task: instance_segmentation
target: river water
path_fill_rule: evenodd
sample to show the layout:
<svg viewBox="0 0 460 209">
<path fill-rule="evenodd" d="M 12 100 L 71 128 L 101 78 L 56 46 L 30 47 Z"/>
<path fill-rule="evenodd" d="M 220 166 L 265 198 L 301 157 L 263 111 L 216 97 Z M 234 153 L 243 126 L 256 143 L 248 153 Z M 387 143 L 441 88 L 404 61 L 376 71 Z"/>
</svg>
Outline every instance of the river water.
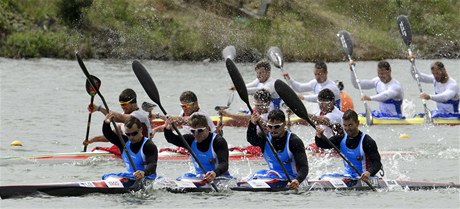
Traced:
<svg viewBox="0 0 460 209">
<path fill-rule="evenodd" d="M 85 89 L 85 77 L 75 60 L 38 59 L 34 60 L 15 60 L 0 58 L 1 99 L 0 157 L 34 155 L 61 152 L 77 152 L 82 150 L 81 143 L 85 136 L 87 117 L 86 107 L 90 99 Z M 147 195 L 90 195 L 82 197 L 30 197 L 22 199 L 0 200 L 0 208 L 164 208 L 298 208 L 302 207 L 319 208 L 460 208 L 460 194 L 457 188 L 428 191 L 393 191 L 363 192 L 349 191 L 266 193 L 254 193 L 225 191 L 221 193 L 199 194 L 173 194 L 162 191 L 156 191 Z M 460 182 L 460 126 L 413 125 L 409 126 L 381 126 L 361 127 L 361 130 L 371 135 L 376 141 L 380 151 L 413 151 L 417 155 L 384 157 L 382 161 L 388 179 Z M 197 94 L 201 107 L 214 116 L 214 106 L 226 104 L 229 94 L 228 87 L 232 84 L 224 62 L 210 63 L 142 61 L 158 87 L 162 103 L 169 114 L 178 114 L 180 109 L 178 96 L 185 90 L 192 90 Z M 95 159 L 77 163 L 47 164 L 32 163 L 0 165 L 0 185 L 96 180 L 105 172 L 115 172 L 124 170 L 122 163 L 116 160 Z M 131 61 L 109 60 L 86 60 L 86 65 L 90 73 L 102 80 L 101 91 L 111 109 L 121 111 L 117 101 L 119 93 L 126 88 L 132 88 L 138 93 L 138 103 L 150 100 L 132 71 Z M 418 89 L 409 72 L 409 62 L 405 60 L 389 60 L 394 77 L 402 83 L 405 91 L 405 113 L 409 115 L 423 111 L 421 101 L 417 98 Z M 328 63 L 329 78 L 342 80 L 347 91 L 352 95 L 358 112 L 363 112 L 363 105 L 359 101 L 359 92 L 351 86 L 350 75 L 346 62 Z M 309 161 L 310 169 L 309 178 L 314 178 L 325 172 L 339 172 L 343 169 L 341 159 L 310 157 Z M 173 178 L 189 170 L 192 166 L 187 162 L 159 161 L 158 174 Z M 313 63 L 286 63 L 285 67 L 294 79 L 305 82 L 313 78 Z M 234 176 L 243 177 L 255 170 L 266 167 L 262 161 L 231 161 L 230 170 Z M 230 145 L 247 145 L 244 128 L 225 127 L 225 137 Z M 358 77 L 362 79 L 375 78 L 377 61 L 357 62 Z M 460 60 L 443 60 L 450 76 L 460 81 Z M 313 141 L 313 130 L 309 127 L 296 126 L 291 129 L 300 136 L 306 144 Z M 236 63 L 246 83 L 255 78 L 252 64 Z M 101 135 L 102 113 L 93 115 L 90 136 Z M 159 148 L 170 146 L 160 132 L 153 138 Z M 417 66 L 429 74 L 430 63 L 434 60 L 417 60 Z M 237 111 L 245 106 L 236 94 L 230 110 Z M 14 147 L 9 146 L 12 140 L 21 140 L 24 146 Z M 282 79 L 280 70 L 272 69 L 273 77 Z M 433 86 L 421 84 L 424 90 L 433 93 Z M 312 104 L 306 104 L 310 113 L 317 107 Z M 428 100 L 428 107 L 435 108 L 434 103 Z M 410 138 L 399 138 L 400 134 L 408 134 Z M 374 94 L 374 90 L 366 90 L 366 94 Z M 95 102 L 101 105 L 101 100 L 96 96 Z M 370 102 L 371 108 L 376 108 L 377 104 Z"/>
</svg>

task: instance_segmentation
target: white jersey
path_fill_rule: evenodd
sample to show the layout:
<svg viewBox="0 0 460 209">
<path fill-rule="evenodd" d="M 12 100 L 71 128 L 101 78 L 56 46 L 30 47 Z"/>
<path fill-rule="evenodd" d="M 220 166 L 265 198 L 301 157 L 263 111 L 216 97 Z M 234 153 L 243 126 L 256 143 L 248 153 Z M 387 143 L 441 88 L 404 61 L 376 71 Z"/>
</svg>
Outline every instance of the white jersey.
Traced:
<svg viewBox="0 0 460 209">
<path fill-rule="evenodd" d="M 340 124 L 342 128 L 343 126 L 343 120 L 342 118 L 344 113 L 334 106 L 334 109 L 330 112 L 323 116 L 329 119 L 331 125 L 338 124 Z M 324 129 L 323 135 L 329 138 L 333 136 L 334 136 L 334 132 L 332 130 L 329 126 L 321 125 L 319 126 L 323 129 Z M 321 115 L 321 110 L 320 110 L 313 115 L 319 116 Z"/>
<path fill-rule="evenodd" d="M 387 84 L 380 81 L 381 80 L 377 77 L 370 80 L 360 80 L 360 84 L 362 89 L 376 89 L 376 94 L 370 97 L 372 101 L 379 101 L 379 106 L 380 112 L 391 115 L 401 115 L 401 105 L 403 100 L 404 94 L 402 86 L 398 80 L 392 78 Z M 358 83 L 357 85 L 355 74 L 351 71 L 351 80 L 354 87 L 358 90 Z M 395 102 L 388 102 L 393 101 Z"/>
<path fill-rule="evenodd" d="M 307 95 L 303 95 L 304 99 L 305 100 L 311 102 L 317 102 L 318 94 L 323 89 L 327 88 L 333 92 L 335 97 L 335 101 L 340 100 L 340 91 L 336 83 L 329 79 L 322 83 L 318 83 L 316 79 L 314 79 L 306 83 L 301 83 L 293 79 L 289 79 L 288 81 L 291 86 L 295 91 L 300 93 L 304 92 L 308 92 L 312 91 L 313 93 L 314 94 Z"/>
<path fill-rule="evenodd" d="M 453 103 L 458 102 L 460 98 L 459 93 L 460 92 L 459 87 L 456 81 L 450 77 L 446 83 L 441 83 L 436 81 L 433 75 L 418 72 L 420 82 L 429 83 L 434 83 L 435 93 L 434 95 L 430 95 L 431 99 L 437 103 L 437 109 L 442 112 L 451 113 L 455 112 Z"/>
<path fill-rule="evenodd" d="M 266 81 L 262 83 L 257 79 L 254 80 L 246 85 L 247 90 L 249 95 L 254 95 L 257 90 L 264 89 L 268 90 L 271 95 L 271 97 L 275 99 L 278 98 L 279 98 L 279 96 L 274 87 L 274 84 L 276 80 L 274 78 L 270 77 Z"/>
<path fill-rule="evenodd" d="M 206 117 L 210 131 L 214 133 L 216 131 L 216 127 L 213 122 L 211 118 L 208 113 L 201 109 L 201 108 L 196 112 L 191 115 L 195 114 L 200 114 L 206 116 Z M 184 125 L 181 130 L 181 134 L 192 134 L 190 130 L 191 128 L 190 126 Z M 180 114 L 182 117 L 184 114 L 183 109 Z"/>
<path fill-rule="evenodd" d="M 147 113 L 138 109 L 138 110 L 133 111 L 130 115 L 136 118 L 142 123 L 146 125 L 147 129 L 148 137 L 147 135 L 148 139 L 152 132 L 152 129 L 151 124 L 149 120 L 148 115 Z M 126 130 L 124 124 L 125 123 L 120 123 L 121 125 L 121 131 L 124 133 Z M 124 112 L 123 114 L 125 114 Z"/>
</svg>

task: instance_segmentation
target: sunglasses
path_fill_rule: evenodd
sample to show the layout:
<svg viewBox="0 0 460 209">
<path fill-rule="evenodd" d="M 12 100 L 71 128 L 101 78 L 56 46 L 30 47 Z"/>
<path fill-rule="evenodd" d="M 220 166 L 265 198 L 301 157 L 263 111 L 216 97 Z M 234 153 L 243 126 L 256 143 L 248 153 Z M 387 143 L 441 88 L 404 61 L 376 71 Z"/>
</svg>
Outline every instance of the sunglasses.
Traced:
<svg viewBox="0 0 460 209">
<path fill-rule="evenodd" d="M 136 131 L 134 132 L 130 132 L 132 133 L 125 132 L 125 135 L 129 137 L 134 136 L 135 136 L 140 132 Z"/>
<path fill-rule="evenodd" d="M 332 102 L 333 101 L 321 101 L 317 100 L 317 103 L 320 104 L 328 104 Z"/>
<path fill-rule="evenodd" d="M 267 124 L 268 128 L 271 129 L 276 129 L 280 128 L 283 124 L 284 123 L 281 123 L 277 124 Z"/>
<path fill-rule="evenodd" d="M 197 129 L 191 128 L 190 131 L 194 134 L 199 133 L 203 133 L 206 129 L 206 127 L 202 127 L 204 128 L 195 128 Z"/>
<path fill-rule="evenodd" d="M 189 102 L 191 103 L 186 103 L 182 104 L 181 102 L 180 106 L 183 108 L 189 108 L 195 103 L 193 102 Z"/>
</svg>

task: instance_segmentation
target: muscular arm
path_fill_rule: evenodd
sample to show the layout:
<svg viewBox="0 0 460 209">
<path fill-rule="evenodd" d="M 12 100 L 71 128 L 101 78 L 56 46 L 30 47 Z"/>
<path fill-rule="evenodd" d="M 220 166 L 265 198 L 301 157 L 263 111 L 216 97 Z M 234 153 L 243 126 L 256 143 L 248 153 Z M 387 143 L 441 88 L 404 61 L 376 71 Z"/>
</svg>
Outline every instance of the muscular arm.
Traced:
<svg viewBox="0 0 460 209">
<path fill-rule="evenodd" d="M 419 79 L 420 82 L 427 83 L 434 83 L 435 81 L 434 76 L 429 74 L 423 73 L 422 73 L 417 69 L 415 73 L 417 73 L 415 74 L 413 72 L 412 68 L 411 66 L 411 71 L 410 71 L 412 76 L 415 81 L 416 79 L 415 75 L 418 74 L 416 75 L 418 75 Z"/>
<path fill-rule="evenodd" d="M 377 173 L 381 168 L 382 167 L 380 154 L 379 154 L 377 145 L 373 139 L 368 135 L 367 134 L 363 140 L 363 150 L 367 157 L 367 158 L 370 162 L 370 167 L 366 170 L 370 172 L 371 176 L 373 176 L 377 174 Z"/>
<path fill-rule="evenodd" d="M 265 139 L 257 134 L 257 126 L 251 122 L 250 121 L 248 126 L 247 133 L 247 140 L 250 144 L 254 146 L 259 146 L 263 151 L 265 145 L 266 139 Z"/>
<path fill-rule="evenodd" d="M 309 171 L 308 162 L 305 150 L 305 147 L 302 141 L 297 135 L 293 134 L 292 133 L 290 139 L 289 144 L 289 148 L 293 154 L 294 158 L 296 162 L 297 174 L 296 178 L 299 182 L 300 183 L 305 180 L 307 176 Z"/>
<path fill-rule="evenodd" d="M 438 94 L 432 95 L 430 95 L 431 100 L 435 101 L 436 102 L 444 102 L 454 98 L 458 93 L 458 86 L 456 85 L 452 85 L 443 92 Z"/>
<path fill-rule="evenodd" d="M 259 84 L 259 80 L 257 79 L 256 79 L 251 82 L 247 84 L 246 85 L 247 90 L 248 94 L 252 95 L 253 94 L 258 90 L 257 85 Z"/>
<path fill-rule="evenodd" d="M 104 120 L 102 129 L 104 137 L 113 144 L 117 146 L 120 150 L 124 150 L 124 148 L 118 137 L 118 135 L 113 131 L 112 130 L 110 126 L 110 123 L 106 123 Z M 128 140 L 126 136 L 122 135 L 123 139 L 126 142 Z"/>
<path fill-rule="evenodd" d="M 288 81 L 293 89 L 294 90 L 297 92 L 306 92 L 313 91 L 314 89 L 315 83 L 316 85 L 316 80 L 312 80 L 306 83 L 302 83 L 298 82 L 293 79 L 288 80 Z"/>
<path fill-rule="evenodd" d="M 172 132 L 172 130 L 164 128 L 164 135 L 168 143 L 169 143 L 173 144 L 179 147 L 186 147 L 188 146 L 184 145 L 180 137 Z M 187 134 L 183 135 L 184 138 L 189 145 L 193 142 L 194 138 L 193 136 L 189 134 Z"/>
<path fill-rule="evenodd" d="M 401 86 L 392 86 L 386 90 L 381 92 L 378 94 L 369 97 L 374 101 L 378 101 L 381 102 L 390 99 L 395 99 L 400 93 L 402 91 Z"/>
<path fill-rule="evenodd" d="M 216 177 L 228 171 L 228 167 L 229 167 L 228 163 L 229 153 L 228 146 L 226 141 L 222 136 L 218 135 L 217 135 L 215 139 L 214 138 L 213 148 L 217 156 L 218 164 L 214 170 L 212 170 L 216 173 Z"/>
<path fill-rule="evenodd" d="M 150 174 L 156 173 L 157 164 L 158 158 L 158 150 L 155 144 L 150 140 L 146 142 L 143 147 L 143 152 L 145 156 L 145 163 L 144 161 L 145 166 L 144 173 L 145 171 L 145 176 L 152 175 Z"/>
<path fill-rule="evenodd" d="M 375 78 L 371 80 L 360 80 L 360 84 L 362 89 L 370 89 L 375 88 L 375 82 L 374 80 L 379 78 Z M 355 73 L 351 72 L 351 81 L 354 87 L 354 88 L 359 89 L 358 86 L 358 84 L 356 80 Z"/>
<path fill-rule="evenodd" d="M 326 149 L 329 149 L 334 148 L 328 144 L 326 140 L 328 139 L 327 138 L 322 133 L 321 138 L 315 136 L 315 142 L 318 147 Z M 339 147 L 341 141 L 344 136 L 345 135 L 336 135 L 329 138 L 329 140 L 337 147 Z"/>
</svg>

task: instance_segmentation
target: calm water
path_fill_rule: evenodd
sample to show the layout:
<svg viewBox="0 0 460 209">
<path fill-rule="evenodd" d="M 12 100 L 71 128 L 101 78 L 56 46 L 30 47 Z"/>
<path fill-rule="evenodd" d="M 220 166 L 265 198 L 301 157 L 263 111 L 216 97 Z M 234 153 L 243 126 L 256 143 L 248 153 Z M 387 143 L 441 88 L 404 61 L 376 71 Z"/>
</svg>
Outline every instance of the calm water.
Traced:
<svg viewBox="0 0 460 209">
<path fill-rule="evenodd" d="M 90 99 L 85 89 L 85 78 L 76 61 L 46 59 L 32 60 L 13 60 L 0 58 L 0 106 L 1 110 L 0 143 L 0 157 L 33 155 L 60 152 L 77 152 L 82 150 L 81 143 L 85 136 L 87 116 L 86 107 Z M 157 191 L 144 195 L 92 195 L 81 197 L 38 197 L 15 200 L 0 200 L 0 208 L 154 208 L 286 208 L 290 207 L 337 208 L 460 208 L 460 192 L 456 189 L 431 191 L 327 192 L 250 193 L 226 191 L 216 194 L 173 194 L 161 191 Z M 374 126 L 360 128 L 375 139 L 381 151 L 414 151 L 418 155 L 385 157 L 383 162 L 387 178 L 438 181 L 460 182 L 460 127 L 415 125 L 411 126 Z M 191 90 L 197 94 L 201 107 L 214 115 L 214 105 L 226 105 L 231 81 L 223 62 L 214 63 L 164 62 L 142 61 L 158 87 L 163 106 L 171 114 L 177 114 L 180 110 L 178 98 L 182 91 Z M 85 162 L 62 164 L 9 164 L 0 166 L 0 185 L 32 183 L 96 180 L 105 172 L 124 170 L 122 163 L 116 160 L 97 159 Z M 131 69 L 131 61 L 108 60 L 104 61 L 85 61 L 89 72 L 102 80 L 101 91 L 111 109 L 121 111 L 117 101 L 119 93 L 125 88 L 132 88 L 138 93 L 139 103 L 149 100 Z M 390 60 L 393 70 L 393 77 L 402 82 L 405 92 L 405 113 L 423 112 L 421 100 L 417 99 L 418 89 L 409 72 L 409 63 L 405 60 Z M 358 112 L 363 112 L 363 105 L 358 100 L 359 92 L 352 88 L 347 63 L 328 63 L 330 79 L 342 79 L 346 89 L 353 97 Z M 309 178 L 313 178 L 325 172 L 342 171 L 342 162 L 337 158 L 309 158 L 310 170 Z M 313 63 L 286 63 L 285 67 L 296 80 L 307 81 L 313 78 Z M 169 162 L 159 161 L 158 174 L 174 178 L 192 167 L 188 162 Z M 262 161 L 231 161 L 230 172 L 237 177 L 243 177 L 255 170 L 266 166 Z M 244 128 L 225 127 L 225 137 L 231 145 L 247 145 Z M 377 62 L 357 62 L 358 78 L 367 79 L 375 77 Z M 450 75 L 460 82 L 460 60 L 443 60 Z M 292 127 L 294 131 L 307 143 L 313 142 L 313 130 L 309 127 Z M 253 64 L 238 64 L 238 68 L 247 82 L 254 78 Z M 101 134 L 102 114 L 94 114 L 91 129 L 91 136 Z M 169 146 L 161 133 L 153 138 L 159 148 Z M 432 60 L 417 60 L 417 66 L 427 73 Z M 235 111 L 245 106 L 236 96 L 230 110 Z M 21 140 L 25 146 L 15 148 L 8 145 L 14 140 Z M 281 79 L 281 72 L 274 68 L 271 75 Z M 423 89 L 429 92 L 433 91 L 432 85 L 422 85 Z M 310 113 L 316 109 L 314 104 L 306 104 Z M 398 137 L 403 133 L 411 136 L 405 140 Z M 434 109 L 434 103 L 428 101 L 428 106 Z M 375 94 L 372 89 L 364 93 Z M 371 108 L 376 108 L 377 104 L 371 103 Z M 95 102 L 102 104 L 97 96 Z"/>
</svg>

